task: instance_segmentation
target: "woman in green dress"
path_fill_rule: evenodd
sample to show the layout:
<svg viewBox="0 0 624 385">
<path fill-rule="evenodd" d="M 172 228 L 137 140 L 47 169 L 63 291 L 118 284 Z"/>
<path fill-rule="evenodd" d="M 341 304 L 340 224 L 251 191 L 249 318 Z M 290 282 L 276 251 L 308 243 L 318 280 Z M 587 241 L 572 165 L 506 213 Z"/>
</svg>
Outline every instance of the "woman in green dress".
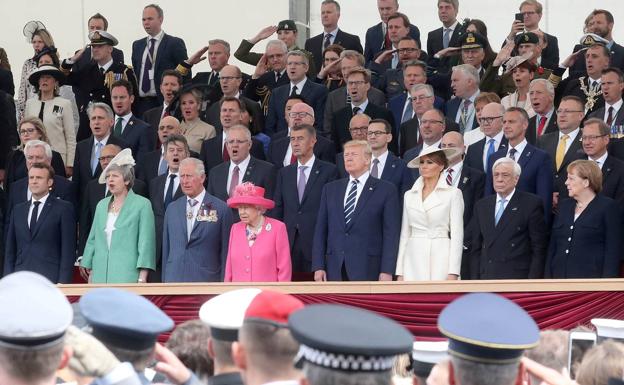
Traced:
<svg viewBox="0 0 624 385">
<path fill-rule="evenodd" d="M 154 217 L 149 200 L 136 194 L 131 190 L 134 180 L 134 160 L 129 149 L 124 149 L 109 164 L 100 176 L 99 183 L 105 183 L 110 196 L 103 199 L 98 203 L 93 222 L 81 263 L 82 270 L 89 278 L 89 283 L 145 283 L 149 270 L 155 270 L 155 232 Z"/>
</svg>

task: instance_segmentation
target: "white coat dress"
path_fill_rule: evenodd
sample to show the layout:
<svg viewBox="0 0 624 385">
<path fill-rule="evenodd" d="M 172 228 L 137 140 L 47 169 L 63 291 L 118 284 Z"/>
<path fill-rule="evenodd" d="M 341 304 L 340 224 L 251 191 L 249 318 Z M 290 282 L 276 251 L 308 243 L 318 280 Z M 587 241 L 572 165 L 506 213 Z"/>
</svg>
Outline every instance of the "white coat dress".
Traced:
<svg viewBox="0 0 624 385">
<path fill-rule="evenodd" d="M 402 276 L 405 281 L 438 280 L 445 280 L 448 274 L 460 274 L 461 262 L 463 247 L 463 213 L 464 207 L 462 193 L 457 187 L 447 185 L 442 173 L 435 188 L 423 202 L 422 191 L 424 184 L 423 178 L 419 177 L 410 190 L 405 193 L 396 274 Z"/>
</svg>

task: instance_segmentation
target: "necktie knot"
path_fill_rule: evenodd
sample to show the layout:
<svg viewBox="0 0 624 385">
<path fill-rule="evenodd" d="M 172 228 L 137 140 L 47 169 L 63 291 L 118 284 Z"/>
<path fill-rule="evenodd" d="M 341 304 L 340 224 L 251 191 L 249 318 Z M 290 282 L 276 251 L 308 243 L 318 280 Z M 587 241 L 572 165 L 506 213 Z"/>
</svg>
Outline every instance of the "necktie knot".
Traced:
<svg viewBox="0 0 624 385">
<path fill-rule="evenodd" d="M 198 201 L 196 199 L 192 199 L 192 198 L 188 200 L 189 206 L 191 207 L 195 207 L 193 206 L 197 205 Z"/>
<path fill-rule="evenodd" d="M 36 200 L 32 202 L 36 209 L 38 207 L 41 202 Z"/>
<path fill-rule="evenodd" d="M 515 148 L 511 148 L 509 152 L 509 157 L 514 160 L 515 160 L 515 156 L 517 152 L 517 150 Z"/>
<path fill-rule="evenodd" d="M 353 107 L 353 115 L 357 115 L 359 113 L 360 109 L 359 107 Z"/>
</svg>

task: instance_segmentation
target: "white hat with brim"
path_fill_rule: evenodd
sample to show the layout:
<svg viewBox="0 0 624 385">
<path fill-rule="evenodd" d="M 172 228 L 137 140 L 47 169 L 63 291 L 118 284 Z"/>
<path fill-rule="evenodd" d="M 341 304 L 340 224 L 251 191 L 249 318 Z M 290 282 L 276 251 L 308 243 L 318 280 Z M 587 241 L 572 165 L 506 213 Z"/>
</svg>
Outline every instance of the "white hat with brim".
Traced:
<svg viewBox="0 0 624 385">
<path fill-rule="evenodd" d="M 604 338 L 624 339 L 624 320 L 610 319 L 597 318 L 595 319 L 591 319 L 591 323 L 593 324 L 596 329 L 597 336 Z"/>
<path fill-rule="evenodd" d="M 409 168 L 419 168 L 420 158 L 424 156 L 430 155 L 437 152 L 443 152 L 448 160 L 459 154 L 459 149 L 455 148 L 447 148 L 443 149 L 436 147 L 432 146 L 427 148 L 421 152 L 418 156 L 410 161 L 407 166 Z"/>
<path fill-rule="evenodd" d="M 102 184 L 106 183 L 106 175 L 108 171 L 112 165 L 123 166 L 129 165 L 131 166 L 135 166 L 135 161 L 133 157 L 132 158 L 132 153 L 130 149 L 126 148 L 120 152 L 114 157 L 103 171 L 99 177 L 98 182 Z"/>
</svg>

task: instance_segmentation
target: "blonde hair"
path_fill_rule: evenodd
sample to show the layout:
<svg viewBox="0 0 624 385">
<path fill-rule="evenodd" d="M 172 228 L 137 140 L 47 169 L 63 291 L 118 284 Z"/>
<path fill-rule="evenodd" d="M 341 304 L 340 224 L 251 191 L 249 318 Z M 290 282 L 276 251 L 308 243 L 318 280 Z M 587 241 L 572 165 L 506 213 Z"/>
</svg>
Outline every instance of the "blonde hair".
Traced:
<svg viewBox="0 0 624 385">
<path fill-rule="evenodd" d="M 610 377 L 621 379 L 624 375 L 624 345 L 611 340 L 607 340 L 599 345 L 595 346 L 586 353 L 580 365 L 577 375 L 576 380 L 579 384 L 588 385 L 607 385 Z"/>
<path fill-rule="evenodd" d="M 18 126 L 18 134 L 23 124 L 29 123 L 33 125 L 38 132 L 39 132 L 41 136 L 40 140 L 44 142 L 49 143 L 49 140 L 47 134 L 46 129 L 43 123 L 39 118 L 35 117 L 30 117 L 26 118 L 23 118 L 20 122 Z M 22 146 L 24 145 L 22 142 Z"/>
<path fill-rule="evenodd" d="M 363 140 L 350 140 L 343 145 L 343 149 L 345 152 L 348 147 L 358 147 L 358 146 L 363 148 L 363 152 L 365 157 L 370 160 L 372 157 L 372 150 L 368 142 Z"/>
<path fill-rule="evenodd" d="M 578 159 L 574 161 L 568 165 L 567 170 L 568 174 L 574 171 L 579 177 L 583 179 L 587 179 L 589 183 L 589 188 L 593 190 L 597 195 L 602 189 L 602 173 L 600 169 L 595 161 L 585 160 Z"/>
</svg>

